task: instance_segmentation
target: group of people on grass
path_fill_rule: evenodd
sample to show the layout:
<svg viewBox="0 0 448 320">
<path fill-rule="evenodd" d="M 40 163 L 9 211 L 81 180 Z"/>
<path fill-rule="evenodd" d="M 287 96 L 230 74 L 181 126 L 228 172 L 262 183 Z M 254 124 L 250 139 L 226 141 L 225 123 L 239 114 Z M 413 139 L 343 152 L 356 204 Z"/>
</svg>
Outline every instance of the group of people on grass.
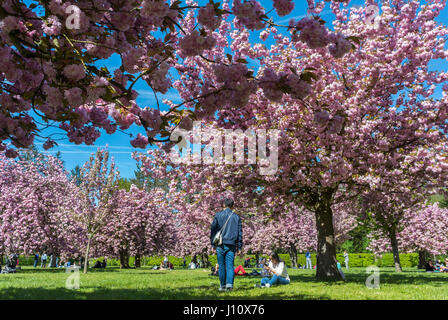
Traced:
<svg viewBox="0 0 448 320">
<path fill-rule="evenodd" d="M 100 269 L 105 269 L 107 265 L 107 260 L 105 257 L 103 261 L 97 260 L 94 265 L 93 268 Z"/>
<path fill-rule="evenodd" d="M 427 264 L 426 264 L 425 268 L 427 272 L 448 272 L 448 258 L 446 258 L 444 264 L 438 260 L 436 260 L 436 264 L 435 262 L 434 264 L 432 260 L 428 260 Z"/>
<path fill-rule="evenodd" d="M 73 266 L 77 266 L 76 261 L 78 259 L 68 259 L 65 261 L 59 257 L 53 254 L 48 255 L 45 251 L 39 256 L 39 252 L 34 254 L 34 261 L 33 265 L 35 269 L 39 264 L 39 257 L 41 262 L 40 265 L 41 268 L 53 267 L 60 268 L 68 268 Z M 97 260 L 93 268 L 106 268 L 107 262 L 106 258 L 102 262 Z M 82 268 L 84 267 L 84 257 L 80 257 L 78 266 Z M 48 260 L 48 265 L 47 263 Z"/>
<path fill-rule="evenodd" d="M 155 266 L 151 269 L 156 270 L 172 270 L 174 269 L 174 265 L 170 262 L 167 256 L 165 256 L 163 260 L 160 265 L 161 266 Z"/>
</svg>

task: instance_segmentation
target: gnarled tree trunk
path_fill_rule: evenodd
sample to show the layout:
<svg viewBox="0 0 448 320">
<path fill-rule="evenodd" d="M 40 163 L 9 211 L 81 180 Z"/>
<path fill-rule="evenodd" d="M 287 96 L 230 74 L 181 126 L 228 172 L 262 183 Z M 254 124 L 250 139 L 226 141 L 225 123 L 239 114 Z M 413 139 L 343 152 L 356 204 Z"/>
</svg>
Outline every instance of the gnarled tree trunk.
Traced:
<svg viewBox="0 0 448 320">
<path fill-rule="evenodd" d="M 326 281 L 334 281 L 343 280 L 337 268 L 335 238 L 334 233 L 332 209 L 331 208 L 331 199 L 334 191 L 328 191 L 320 197 L 320 200 L 316 207 L 315 213 L 317 233 L 318 242 L 317 249 L 317 257 L 316 276 L 317 280 Z"/>
<path fill-rule="evenodd" d="M 203 267 L 206 268 L 208 268 L 210 265 L 208 257 L 208 254 L 206 253 L 204 253 L 200 256 L 202 256 Z"/>
<path fill-rule="evenodd" d="M 290 255 L 291 267 L 293 268 L 297 268 L 298 264 L 297 259 L 297 250 L 295 246 L 293 245 L 291 245 L 290 250 Z"/>
<path fill-rule="evenodd" d="M 120 269 L 125 269 L 129 268 L 129 255 L 127 251 L 127 250 L 120 249 L 119 251 L 120 265 Z"/>
<path fill-rule="evenodd" d="M 428 259 L 429 255 L 429 253 L 425 250 L 419 250 L 418 252 L 419 258 L 418 269 L 425 269 L 426 267 L 426 263 Z"/>
<path fill-rule="evenodd" d="M 135 263 L 135 268 L 140 268 L 141 266 L 141 257 L 140 255 L 136 255 L 135 257 L 135 261 L 134 265 Z"/>
<path fill-rule="evenodd" d="M 85 254 L 84 263 L 84 269 L 83 273 L 87 273 L 88 271 L 88 262 L 90 249 L 92 237 L 94 236 L 90 235 L 89 234 L 88 241 Z M 80 267 L 82 266 L 82 262 L 80 258 Z"/>
<path fill-rule="evenodd" d="M 398 245 L 398 241 L 397 240 L 395 231 L 392 230 L 390 233 L 390 238 L 393 255 L 394 260 L 395 270 L 398 272 L 402 272 L 402 269 L 400 261 Z"/>
</svg>

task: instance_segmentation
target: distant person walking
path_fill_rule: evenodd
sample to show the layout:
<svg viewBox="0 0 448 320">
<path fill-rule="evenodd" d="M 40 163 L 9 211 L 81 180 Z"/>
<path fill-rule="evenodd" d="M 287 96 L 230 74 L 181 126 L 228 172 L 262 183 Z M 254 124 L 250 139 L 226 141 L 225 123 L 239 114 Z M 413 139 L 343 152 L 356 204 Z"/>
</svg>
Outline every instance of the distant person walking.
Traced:
<svg viewBox="0 0 448 320">
<path fill-rule="evenodd" d="M 312 266 L 311 255 L 309 251 L 307 251 L 305 255 L 306 260 L 306 264 L 305 268 L 308 269 L 312 269 Z"/>
<path fill-rule="evenodd" d="M 45 252 L 41 255 L 41 268 L 45 268 L 46 266 L 47 260 L 47 256 Z"/>
<path fill-rule="evenodd" d="M 34 258 L 34 268 L 36 268 L 38 264 L 39 258 L 39 254 L 37 253 L 35 253 Z"/>
<path fill-rule="evenodd" d="M 228 290 L 233 290 L 234 278 L 234 262 L 235 254 L 239 255 L 242 245 L 242 225 L 241 218 L 231 210 L 234 204 L 233 199 L 224 199 L 224 205 L 225 209 L 216 214 L 212 223 L 210 238 L 212 246 L 216 249 L 219 268 L 219 274 L 220 286 L 219 291 Z"/>
<path fill-rule="evenodd" d="M 344 258 L 346 269 L 349 269 L 349 256 L 346 250 L 344 250 Z"/>
</svg>

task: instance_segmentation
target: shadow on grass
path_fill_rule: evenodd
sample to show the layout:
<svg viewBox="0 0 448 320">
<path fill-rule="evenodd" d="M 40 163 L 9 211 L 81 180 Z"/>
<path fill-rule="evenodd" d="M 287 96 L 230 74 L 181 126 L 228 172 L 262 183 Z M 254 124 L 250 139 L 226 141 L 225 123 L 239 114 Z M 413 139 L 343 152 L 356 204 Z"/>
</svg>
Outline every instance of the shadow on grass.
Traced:
<svg viewBox="0 0 448 320">
<path fill-rule="evenodd" d="M 448 274 L 444 273 L 430 273 L 420 270 L 413 270 L 400 273 L 392 270 L 384 270 L 380 269 L 380 278 L 382 284 L 399 284 L 422 285 L 440 286 L 448 284 Z M 307 273 L 290 275 L 291 283 L 318 283 L 328 285 L 336 285 L 334 286 L 353 283 L 360 284 L 364 284 L 367 278 L 371 273 L 359 272 L 358 269 L 356 273 L 351 273 L 349 272 L 345 273 L 346 281 L 326 282 L 320 282 L 316 280 L 315 273 Z"/>
<path fill-rule="evenodd" d="M 26 268 L 18 270 L 17 273 L 28 273 L 26 274 L 35 273 L 63 273 L 67 272 L 65 267 L 63 268 Z M 118 267 L 112 266 L 105 269 L 97 268 L 88 268 L 88 273 L 114 272 L 121 272 L 121 273 L 125 272 L 129 270 L 140 270 L 133 268 L 121 269 Z M 151 273 L 151 270 L 155 272 L 159 270 L 155 270 L 145 269 L 147 271 L 144 273 Z M 80 268 L 79 270 L 82 274 L 83 270 L 84 269 Z"/>
<path fill-rule="evenodd" d="M 191 271 L 192 279 L 190 283 L 185 283 L 191 272 L 183 270 L 178 274 L 173 271 L 142 269 L 121 269 L 112 267 L 105 269 L 91 269 L 89 273 L 98 275 L 85 282 L 81 279 L 81 290 L 71 290 L 64 288 L 60 282 L 49 283 L 43 283 L 42 288 L 15 287 L 13 282 L 6 282 L 0 291 L 0 299 L 26 299 L 83 300 L 91 299 L 104 300 L 180 300 L 188 299 L 199 300 L 207 299 L 216 300 L 251 299 L 262 300 L 281 300 L 292 299 L 296 300 L 317 299 L 333 299 L 324 290 L 330 286 L 339 287 L 343 290 L 345 285 L 350 285 L 353 290 L 353 284 L 364 285 L 368 275 L 363 269 L 346 271 L 346 281 L 332 282 L 317 282 L 314 272 L 290 272 L 291 285 L 264 289 L 254 288 L 254 284 L 260 282 L 261 277 L 237 277 L 235 281 L 235 290 L 231 292 L 218 292 L 219 281 L 217 277 L 211 277 L 205 272 Z M 403 285 L 427 285 L 435 287 L 447 286 L 448 282 L 448 274 L 434 273 L 433 274 L 415 270 L 398 273 L 392 270 L 380 270 L 381 284 Z M 137 278 L 130 278 L 129 283 L 110 282 L 105 285 L 100 285 L 103 278 L 99 274 L 105 271 L 113 273 L 113 278 L 118 271 L 123 276 L 136 274 Z M 21 277 L 19 273 L 15 275 L 15 279 L 26 280 L 33 273 L 41 275 L 47 274 L 65 273 L 65 269 L 25 269 L 20 272 L 25 274 Z M 314 283 L 322 285 L 322 292 L 308 293 L 301 292 L 302 287 L 315 287 Z M 152 276 L 156 281 L 151 281 L 141 285 L 135 283 L 140 277 Z M 145 285 L 149 282 L 149 287 L 138 288 Z M 169 274 L 174 275 L 165 278 Z M 158 279 L 157 275 L 163 276 Z"/>
<path fill-rule="evenodd" d="M 111 288 L 89 287 L 78 290 L 71 290 L 64 288 L 56 288 L 52 289 L 46 288 L 17 288 L 13 287 L 5 288 L 0 293 L 0 299 L 13 299 L 26 300 L 30 299 L 45 300 L 135 300 L 207 300 L 232 300 L 237 299 L 260 300 L 273 300 L 292 299 L 296 300 L 313 299 L 331 299 L 326 295 L 314 296 L 297 293 L 270 292 L 266 289 L 259 289 L 260 293 L 256 295 L 246 295 L 244 292 L 255 289 L 243 288 L 237 288 L 234 292 L 230 293 L 225 292 L 221 293 L 217 292 L 216 286 L 210 287 L 202 286 L 200 287 L 180 287 L 165 289 L 157 288 L 135 289 Z"/>
<path fill-rule="evenodd" d="M 384 271 L 380 269 L 380 278 L 381 283 L 386 284 L 399 284 L 422 285 L 429 285 L 433 286 L 446 285 L 448 284 L 448 274 L 438 273 L 428 273 L 424 271 L 408 271 L 400 273 L 393 271 Z M 373 273 L 360 273 L 352 274 L 348 273 L 346 276 L 346 283 L 360 283 L 365 282 L 368 276 Z"/>
</svg>

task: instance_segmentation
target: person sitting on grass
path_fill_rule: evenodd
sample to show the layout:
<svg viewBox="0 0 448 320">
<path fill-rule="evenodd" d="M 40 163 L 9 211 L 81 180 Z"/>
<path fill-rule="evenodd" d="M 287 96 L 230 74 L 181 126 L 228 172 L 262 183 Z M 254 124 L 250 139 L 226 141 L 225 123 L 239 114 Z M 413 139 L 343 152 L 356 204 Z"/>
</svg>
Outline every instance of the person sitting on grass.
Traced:
<svg viewBox="0 0 448 320">
<path fill-rule="evenodd" d="M 343 280 L 345 281 L 345 274 L 343 272 L 340 262 L 337 260 L 336 259 L 337 263 L 337 268 Z"/>
<path fill-rule="evenodd" d="M 426 265 L 425 270 L 426 268 L 426 272 L 434 272 L 435 270 L 435 268 L 433 264 L 432 260 L 429 260 Z"/>
<path fill-rule="evenodd" d="M 278 285 L 289 284 L 290 280 L 284 260 L 281 260 L 276 252 L 271 253 L 271 260 L 268 265 L 264 267 L 272 276 L 271 278 L 265 277 L 261 279 L 260 287 L 270 287 L 274 285 Z"/>
<path fill-rule="evenodd" d="M 243 276 L 247 275 L 247 274 L 243 266 L 241 265 L 237 266 L 234 270 L 235 277 L 236 276 Z"/>
<path fill-rule="evenodd" d="M 442 271 L 440 270 L 442 265 L 440 261 L 441 260 L 436 260 L 435 267 L 435 271 L 440 271 L 438 272 Z"/>
<path fill-rule="evenodd" d="M 441 264 L 440 268 L 440 272 L 448 272 L 448 258 L 446 258 L 445 261 L 445 265 Z"/>
<path fill-rule="evenodd" d="M 102 262 L 101 264 L 100 260 L 97 260 L 94 265 L 93 268 L 101 268 L 102 266 Z"/>
<path fill-rule="evenodd" d="M 166 264 L 162 262 L 158 270 L 173 270 L 174 268 L 173 264 L 172 263 L 168 261 Z"/>
</svg>

